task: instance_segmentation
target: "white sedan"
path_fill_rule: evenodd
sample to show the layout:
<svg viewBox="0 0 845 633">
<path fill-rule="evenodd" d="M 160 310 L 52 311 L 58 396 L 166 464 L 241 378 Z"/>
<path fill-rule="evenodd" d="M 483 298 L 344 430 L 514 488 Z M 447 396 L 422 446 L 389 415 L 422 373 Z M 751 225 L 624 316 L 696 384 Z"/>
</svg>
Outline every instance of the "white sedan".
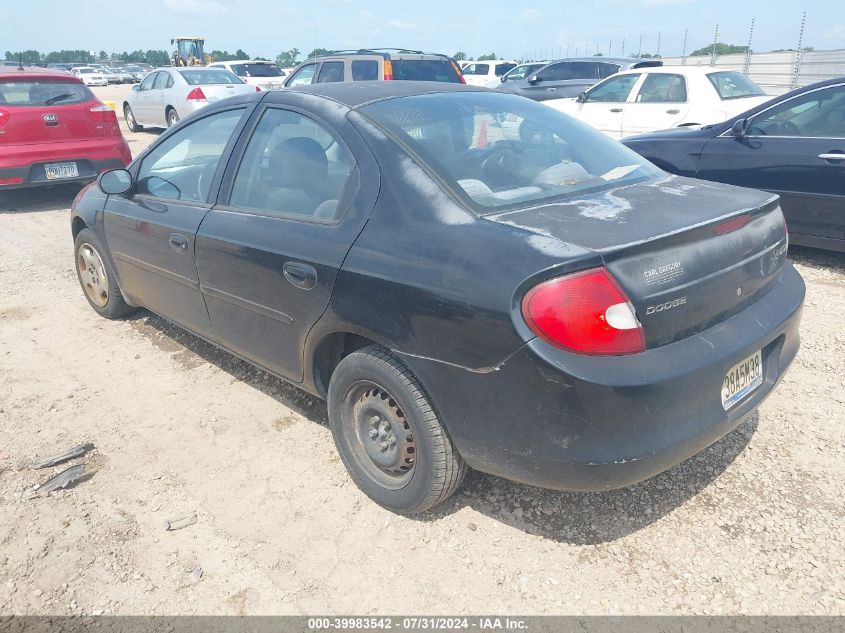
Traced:
<svg viewBox="0 0 845 633">
<path fill-rule="evenodd" d="M 235 74 L 243 81 L 248 84 L 259 87 L 263 90 L 278 90 L 282 88 L 286 73 L 273 62 L 260 60 L 234 60 L 230 61 L 215 62 L 209 65 L 210 68 L 224 68 Z"/>
<path fill-rule="evenodd" d="M 677 127 L 714 124 L 725 120 L 771 99 L 764 91 L 746 76 L 737 72 L 713 67 L 695 66 L 667 66 L 643 68 L 619 72 L 596 84 L 576 98 L 546 100 L 544 104 L 577 118 L 616 139 L 620 139 L 632 135 Z"/>
<path fill-rule="evenodd" d="M 247 84 L 231 72 L 223 68 L 195 67 L 169 67 L 155 70 L 149 73 L 140 84 L 134 86 L 123 102 L 123 110 L 127 126 L 131 132 L 141 131 L 144 126 L 159 127 L 170 127 L 190 114 L 212 102 L 218 101 L 232 96 L 260 91 L 257 87 Z"/>
<path fill-rule="evenodd" d="M 108 79 L 105 73 L 93 67 L 76 67 L 72 69 L 72 73 L 80 79 L 88 86 L 108 86 Z"/>
</svg>

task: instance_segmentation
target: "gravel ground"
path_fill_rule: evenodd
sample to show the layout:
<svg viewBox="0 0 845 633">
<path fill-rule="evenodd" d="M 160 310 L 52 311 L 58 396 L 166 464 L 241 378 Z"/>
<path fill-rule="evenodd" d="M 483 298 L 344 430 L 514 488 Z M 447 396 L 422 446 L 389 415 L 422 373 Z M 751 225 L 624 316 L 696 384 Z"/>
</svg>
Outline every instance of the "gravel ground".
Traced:
<svg viewBox="0 0 845 633">
<path fill-rule="evenodd" d="M 0 614 L 307 614 L 311 613 L 734 614 L 845 614 L 843 503 L 845 496 L 845 336 L 841 327 L 845 306 L 845 256 L 796 248 L 789 252 L 808 285 L 800 354 L 777 392 L 738 429 L 696 457 L 640 485 L 606 494 L 549 492 L 472 472 L 456 498 L 436 512 L 414 519 L 396 516 L 374 505 L 351 484 L 330 440 L 324 404 L 145 312 L 121 322 L 100 320 L 84 301 L 73 270 L 67 211 L 77 188 L 61 188 L 0 193 L 0 439 Z M 88 441 L 97 447 L 81 460 L 94 474 L 71 489 L 30 500 L 28 490 L 64 467 L 31 470 L 31 461 Z M 180 531 L 164 531 L 164 519 L 195 510 L 198 522 Z M 136 152 L 154 136 L 143 132 L 130 137 Z M 103 97 L 119 98 L 118 89 L 110 88 Z"/>
</svg>

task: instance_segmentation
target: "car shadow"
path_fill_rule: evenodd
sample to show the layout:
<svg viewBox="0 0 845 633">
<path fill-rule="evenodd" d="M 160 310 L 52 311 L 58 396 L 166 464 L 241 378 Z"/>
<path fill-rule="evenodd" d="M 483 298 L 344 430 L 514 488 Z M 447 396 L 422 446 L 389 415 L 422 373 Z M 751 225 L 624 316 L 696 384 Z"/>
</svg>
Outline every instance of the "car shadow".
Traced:
<svg viewBox="0 0 845 633">
<path fill-rule="evenodd" d="M 823 268 L 828 269 L 838 274 L 845 274 L 845 252 L 840 252 L 813 248 L 795 245 L 789 245 L 788 258 L 799 264 L 815 268 Z"/>
<path fill-rule="evenodd" d="M 0 214 L 23 213 L 50 211 L 69 209 L 75 197 L 81 189 L 83 185 L 75 184 L 64 184 L 43 187 L 15 189 L 0 192 Z"/>
<path fill-rule="evenodd" d="M 676 509 L 708 487 L 744 450 L 757 430 L 759 413 L 754 412 L 732 432 L 697 455 L 650 479 L 625 489 L 593 493 L 563 492 L 543 489 L 510 481 L 475 471 L 470 471 L 461 489 L 455 497 L 433 510 L 411 518 L 425 522 L 436 521 L 468 507 L 483 515 L 524 532 L 559 542 L 580 545 L 600 544 L 620 539 L 645 527 Z M 204 360 L 317 424 L 327 426 L 327 411 L 325 402 L 207 342 L 158 316 L 143 310 L 127 319 L 137 331 L 150 339 L 156 347 L 171 354 L 173 359 L 188 369 L 198 366 Z"/>
</svg>

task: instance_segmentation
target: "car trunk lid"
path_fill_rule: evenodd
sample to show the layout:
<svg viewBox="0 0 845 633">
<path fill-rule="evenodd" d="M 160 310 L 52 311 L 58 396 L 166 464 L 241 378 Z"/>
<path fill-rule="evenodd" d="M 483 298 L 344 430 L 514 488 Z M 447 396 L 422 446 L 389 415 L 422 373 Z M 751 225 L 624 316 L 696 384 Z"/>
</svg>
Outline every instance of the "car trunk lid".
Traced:
<svg viewBox="0 0 845 633">
<path fill-rule="evenodd" d="M 600 253 L 606 267 L 626 292 L 644 329 L 647 348 L 660 346 L 699 332 L 738 312 L 765 293 L 774 283 L 785 260 L 787 246 L 786 229 L 776 196 L 758 191 L 666 175 L 656 180 L 580 197 L 576 200 L 493 215 L 488 218 L 585 247 Z"/>
<path fill-rule="evenodd" d="M 233 84 L 201 84 L 193 87 L 200 88 L 205 98 L 208 102 L 216 102 L 230 97 L 247 93 L 251 93 L 256 91 L 256 87 L 245 83 Z"/>
</svg>

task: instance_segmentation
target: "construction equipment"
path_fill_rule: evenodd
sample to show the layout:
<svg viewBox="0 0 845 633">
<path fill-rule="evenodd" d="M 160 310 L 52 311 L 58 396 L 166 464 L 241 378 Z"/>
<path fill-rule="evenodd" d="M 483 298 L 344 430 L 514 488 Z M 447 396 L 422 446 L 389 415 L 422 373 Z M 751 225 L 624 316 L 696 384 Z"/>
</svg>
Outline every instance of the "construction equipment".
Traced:
<svg viewBox="0 0 845 633">
<path fill-rule="evenodd" d="M 212 56 L 204 52 L 204 46 L 205 38 L 201 37 L 176 37 L 171 40 L 171 45 L 176 44 L 176 49 L 171 59 L 173 66 L 203 66 L 207 65 L 213 61 Z"/>
</svg>

